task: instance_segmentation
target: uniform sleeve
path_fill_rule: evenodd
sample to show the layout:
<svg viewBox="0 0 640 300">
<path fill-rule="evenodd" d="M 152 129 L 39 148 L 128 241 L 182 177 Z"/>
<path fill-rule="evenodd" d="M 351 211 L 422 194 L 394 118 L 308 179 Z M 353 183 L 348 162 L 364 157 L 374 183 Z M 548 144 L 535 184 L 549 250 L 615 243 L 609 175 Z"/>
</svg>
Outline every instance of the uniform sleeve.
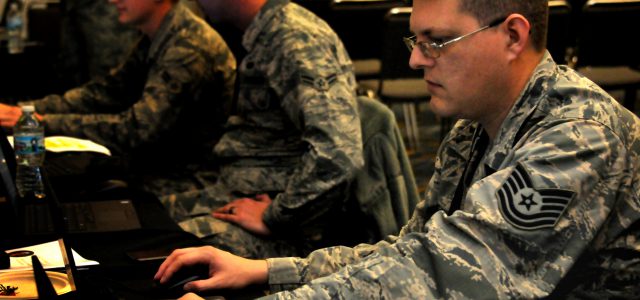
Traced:
<svg viewBox="0 0 640 300">
<path fill-rule="evenodd" d="M 611 209 L 621 196 L 620 189 L 629 183 L 632 167 L 627 150 L 616 135 L 602 125 L 587 121 L 567 121 L 538 127 L 524 144 L 515 150 L 498 171 L 472 184 L 468 192 L 462 209 L 449 216 L 442 211 L 433 214 L 420 232 L 408 232 L 392 244 L 376 244 L 368 255 L 345 259 L 330 248 L 315 251 L 307 259 L 283 261 L 270 260 L 270 277 L 275 282 L 296 281 L 309 284 L 295 290 L 269 296 L 276 299 L 356 299 L 373 297 L 391 299 L 405 298 L 418 299 L 447 298 L 487 299 L 538 298 L 548 296 L 573 267 L 578 258 L 585 254 L 611 214 Z M 342 261 L 337 267 L 353 262 L 330 275 L 323 277 L 322 266 L 315 263 L 320 255 L 325 262 Z M 287 275 L 281 278 L 271 272 Z"/>
<path fill-rule="evenodd" d="M 44 120 L 48 134 L 64 134 L 93 140 L 117 151 L 124 152 L 146 142 L 153 140 L 174 125 L 182 109 L 194 95 L 195 91 L 210 76 L 206 73 L 213 68 L 208 60 L 196 49 L 175 46 L 170 48 L 151 66 L 147 68 L 137 65 L 137 60 L 129 60 L 126 65 L 106 81 L 91 83 L 81 88 L 69 91 L 64 97 L 46 99 L 36 106 L 38 112 L 45 113 Z M 141 86 L 143 89 L 137 91 L 137 96 L 130 95 L 128 91 L 133 86 Z M 148 73 L 139 74 L 133 70 L 148 70 Z M 145 82 L 136 83 L 146 78 Z"/>
<path fill-rule="evenodd" d="M 302 133 L 302 139 L 308 147 L 297 167 L 289 178 L 285 191 L 276 197 L 263 216 L 263 220 L 272 231 L 285 230 L 293 224 L 304 224 L 313 220 L 335 205 L 326 201 L 335 201 L 336 196 L 330 197 L 323 197 L 339 185 L 347 182 L 363 164 L 360 122 L 355 95 L 355 83 L 352 66 L 347 57 L 340 58 L 338 54 L 328 50 L 329 46 L 308 45 L 302 46 L 298 44 L 284 47 L 292 50 L 284 52 L 287 57 L 278 58 L 282 63 L 270 77 L 271 85 L 282 101 L 282 107 L 291 121 Z M 292 41 L 308 40 L 305 38 L 292 38 Z"/>
</svg>

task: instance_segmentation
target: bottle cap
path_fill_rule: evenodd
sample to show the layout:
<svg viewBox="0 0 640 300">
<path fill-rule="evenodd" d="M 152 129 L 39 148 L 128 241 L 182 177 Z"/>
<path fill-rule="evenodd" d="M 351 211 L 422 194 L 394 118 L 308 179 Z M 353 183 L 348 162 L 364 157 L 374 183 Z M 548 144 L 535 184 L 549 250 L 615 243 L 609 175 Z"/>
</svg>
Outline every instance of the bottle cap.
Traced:
<svg viewBox="0 0 640 300">
<path fill-rule="evenodd" d="M 35 107 L 32 105 L 24 105 L 22 106 L 21 107 L 23 112 L 33 112 L 35 111 Z"/>
</svg>

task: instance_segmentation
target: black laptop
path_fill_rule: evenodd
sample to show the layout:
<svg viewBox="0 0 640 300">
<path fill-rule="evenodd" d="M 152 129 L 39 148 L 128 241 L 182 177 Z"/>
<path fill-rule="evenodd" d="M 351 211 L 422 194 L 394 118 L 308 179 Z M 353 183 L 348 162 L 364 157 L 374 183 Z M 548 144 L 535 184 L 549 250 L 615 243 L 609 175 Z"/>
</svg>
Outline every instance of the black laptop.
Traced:
<svg viewBox="0 0 640 300">
<path fill-rule="evenodd" d="M 132 230 L 142 228 L 134 206 L 131 200 L 116 200 L 60 203 L 44 175 L 46 197 L 39 203 L 35 201 L 27 201 L 18 197 L 15 185 L 15 179 L 16 161 L 13 149 L 9 143 L 4 130 L 0 129 L 0 181 L 0 213 L 4 213 L 4 219 L 10 224 L 0 224 L 16 228 L 27 234 L 61 233 L 55 225 L 55 214 L 59 213 L 64 221 L 63 232 L 77 233 L 110 232 Z"/>
</svg>

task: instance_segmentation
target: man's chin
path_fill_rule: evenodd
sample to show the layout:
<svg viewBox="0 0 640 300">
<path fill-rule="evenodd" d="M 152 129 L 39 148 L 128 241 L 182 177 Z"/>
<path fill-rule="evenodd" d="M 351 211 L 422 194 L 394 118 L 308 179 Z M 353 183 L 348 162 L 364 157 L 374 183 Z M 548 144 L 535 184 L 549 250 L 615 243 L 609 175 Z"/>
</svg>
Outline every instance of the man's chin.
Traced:
<svg viewBox="0 0 640 300">
<path fill-rule="evenodd" d="M 444 118 L 451 118 L 456 116 L 456 115 L 451 109 L 450 105 L 448 105 L 449 103 L 441 98 L 432 96 L 429 103 L 431 109 L 433 113 L 439 117 Z"/>
</svg>

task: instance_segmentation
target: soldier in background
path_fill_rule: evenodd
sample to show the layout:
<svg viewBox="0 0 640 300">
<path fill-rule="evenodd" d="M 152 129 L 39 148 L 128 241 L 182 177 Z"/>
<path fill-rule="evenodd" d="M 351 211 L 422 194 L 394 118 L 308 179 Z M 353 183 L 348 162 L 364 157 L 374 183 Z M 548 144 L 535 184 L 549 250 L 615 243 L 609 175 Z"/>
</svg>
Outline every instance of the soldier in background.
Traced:
<svg viewBox="0 0 640 300">
<path fill-rule="evenodd" d="M 110 70 L 118 66 L 123 62 L 142 34 L 133 26 L 118 22 L 118 12 L 115 6 L 106 1 L 84 0 L 62 0 L 61 48 L 57 65 L 59 81 L 65 86 L 69 88 L 83 84 L 91 79 L 108 75 Z M 199 17 L 203 15 L 195 0 L 179 0 Z"/>
<path fill-rule="evenodd" d="M 431 96 L 431 107 L 439 116 L 461 118 L 440 146 L 434 174 L 423 201 L 417 207 L 412 218 L 399 235 L 373 245 L 327 248 L 313 252 L 306 258 L 279 258 L 263 260 L 248 260 L 211 247 L 176 250 L 161 266 L 155 277 L 163 283 L 180 267 L 196 264 L 208 264 L 210 278 L 186 284 L 185 289 L 196 292 L 218 288 L 241 288 L 249 284 L 268 283 L 273 290 L 299 288 L 270 296 L 274 299 L 530 299 L 542 298 L 638 299 L 640 295 L 640 225 L 640 120 L 591 81 L 565 66 L 556 65 L 545 47 L 548 10 L 546 0 L 414 0 L 410 28 L 417 36 L 405 40 L 412 50 L 410 66 L 422 70 Z M 196 299 L 196 295 L 190 294 L 181 299 Z"/>
<path fill-rule="evenodd" d="M 58 65 L 60 81 L 68 88 L 86 83 L 89 79 L 107 76 L 110 70 L 123 62 L 140 36 L 140 32 L 135 27 L 118 22 L 118 12 L 115 6 L 106 1 L 84 0 L 65 0 L 61 2 L 62 8 L 61 50 Z"/>
<path fill-rule="evenodd" d="M 196 175 L 200 169 L 211 165 L 211 150 L 221 133 L 233 94 L 236 62 L 223 39 L 205 22 L 176 0 L 109 0 L 117 9 L 120 23 L 135 26 L 144 34 L 126 60 L 108 76 L 96 78 L 86 84 L 68 91 L 63 95 L 51 95 L 32 103 L 44 124 L 47 135 L 64 135 L 89 139 L 106 146 L 116 155 L 124 158 L 136 181 L 159 195 L 184 191 L 201 186 Z M 12 127 L 21 115 L 21 108 L 0 104 L 0 126 Z"/>
<path fill-rule="evenodd" d="M 328 243 L 357 243 L 365 237 L 362 226 L 345 227 L 345 223 L 357 219 L 356 215 L 347 215 L 348 185 L 363 164 L 361 134 L 355 94 L 356 87 L 351 60 L 338 37 L 327 24 L 305 9 L 286 0 L 225 0 L 221 1 L 203 0 L 199 3 L 213 22 L 229 22 L 244 32 L 242 43 L 247 52 L 239 67 L 239 85 L 235 114 L 230 117 L 224 134 L 215 148 L 216 156 L 221 162 L 219 179 L 216 185 L 198 193 L 186 193 L 161 199 L 172 215 L 186 231 L 192 232 L 209 243 L 246 257 L 268 257 L 284 255 L 300 255 Z"/>
</svg>

